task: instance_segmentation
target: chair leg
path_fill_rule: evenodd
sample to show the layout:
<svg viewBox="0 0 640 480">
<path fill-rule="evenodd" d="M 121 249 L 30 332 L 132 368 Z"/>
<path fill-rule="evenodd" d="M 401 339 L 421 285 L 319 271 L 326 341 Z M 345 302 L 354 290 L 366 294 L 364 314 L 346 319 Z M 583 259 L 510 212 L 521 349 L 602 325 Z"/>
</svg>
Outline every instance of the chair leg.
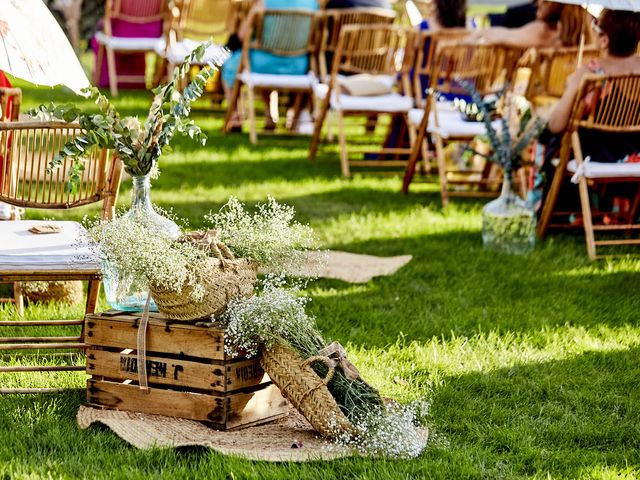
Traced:
<svg viewBox="0 0 640 480">
<path fill-rule="evenodd" d="M 101 284 L 101 280 L 97 279 L 92 279 L 94 280 L 89 280 L 88 284 L 87 301 L 85 311 L 87 313 L 93 313 L 95 312 Z"/>
<path fill-rule="evenodd" d="M 96 57 L 96 63 L 94 66 L 94 70 L 93 81 L 95 86 L 99 86 L 100 78 L 102 71 L 102 64 L 104 56 L 104 46 L 100 44 L 98 46 L 98 51 Z"/>
<path fill-rule="evenodd" d="M 591 210 L 587 182 L 586 178 L 582 177 L 579 182 L 579 188 L 580 200 L 582 209 L 583 221 L 588 256 L 592 260 L 596 260 L 596 249 L 595 240 Z"/>
<path fill-rule="evenodd" d="M 344 128 L 344 117 L 342 111 L 338 110 L 336 112 L 338 123 L 338 131 L 340 150 L 340 157 L 342 172 L 344 177 L 350 177 L 350 173 L 348 159 L 348 154 L 346 140 L 346 136 Z"/>
<path fill-rule="evenodd" d="M 555 206 L 564 177 L 569 156 L 569 148 L 565 139 L 563 139 L 560 157 L 560 162 L 555 171 L 550 188 L 549 188 L 538 223 L 537 232 L 537 237 L 540 239 L 544 238 L 547 232 L 548 227 L 551 221 Z"/>
<path fill-rule="evenodd" d="M 22 290 L 22 286 L 21 282 L 13 282 L 13 294 L 16 311 L 19 317 L 24 317 L 24 298 Z"/>
<path fill-rule="evenodd" d="M 327 140 L 328 142 L 332 142 L 334 141 L 333 124 L 334 116 L 332 111 L 330 110 L 327 115 L 326 120 L 326 126 Z"/>
<path fill-rule="evenodd" d="M 226 133 L 230 132 L 231 126 L 230 124 L 233 117 L 234 112 L 239 111 L 239 107 L 238 103 L 240 92 L 241 85 L 239 80 L 236 80 L 233 87 L 231 97 L 228 103 L 224 122 L 223 131 Z"/>
<path fill-rule="evenodd" d="M 106 49 L 109 81 L 111 94 L 114 98 L 118 95 L 117 76 L 115 56 L 115 53 L 113 49 L 107 46 Z"/>
<path fill-rule="evenodd" d="M 249 112 L 250 134 L 250 139 L 251 143 L 255 145 L 257 142 L 256 119 L 255 108 L 255 93 L 252 85 L 248 85 L 248 94 Z"/>
<path fill-rule="evenodd" d="M 311 161 L 315 158 L 318 148 L 323 125 L 326 117 L 329 110 L 329 102 L 328 98 L 330 94 L 330 91 L 327 96 L 323 101 L 321 107 L 315 120 L 314 133 L 310 143 L 308 159 Z"/>
<path fill-rule="evenodd" d="M 444 149 L 443 141 L 440 135 L 436 134 L 435 136 L 436 154 L 437 158 L 438 170 L 441 192 L 441 196 L 442 206 L 445 207 L 447 206 L 449 200 L 446 165 L 446 161 Z"/>
</svg>

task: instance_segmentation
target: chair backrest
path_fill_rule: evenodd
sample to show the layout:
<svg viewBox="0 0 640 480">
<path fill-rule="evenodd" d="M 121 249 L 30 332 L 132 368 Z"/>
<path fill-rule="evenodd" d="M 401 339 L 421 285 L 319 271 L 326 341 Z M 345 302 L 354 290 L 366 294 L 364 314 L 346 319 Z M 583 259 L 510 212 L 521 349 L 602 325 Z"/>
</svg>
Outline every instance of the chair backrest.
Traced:
<svg viewBox="0 0 640 480">
<path fill-rule="evenodd" d="M 517 62 L 522 53 L 522 49 L 498 45 L 475 45 L 467 43 L 447 42 L 442 42 L 438 45 L 430 76 L 430 88 L 443 93 L 454 93 L 469 94 L 459 85 L 458 80 L 465 80 L 474 85 L 481 95 L 499 91 L 512 81 Z"/>
<path fill-rule="evenodd" d="M 328 9 L 323 11 L 321 26 L 321 32 L 319 40 L 318 59 L 320 74 L 322 79 L 326 78 L 329 72 L 327 65 L 327 54 L 334 54 L 337 48 L 342 28 L 346 26 L 389 24 L 394 22 L 396 15 L 393 11 L 380 8 L 351 8 L 347 9 Z"/>
<path fill-rule="evenodd" d="M 579 47 L 562 47 L 564 48 L 543 49 L 539 50 L 536 55 L 536 60 L 532 69 L 532 76 L 527 94 L 529 97 L 537 95 L 541 95 L 560 98 L 563 94 L 565 89 L 566 81 L 569 75 L 576 71 Z M 584 64 L 593 59 L 598 58 L 601 54 L 601 50 L 594 46 L 588 46 L 584 48 L 582 62 Z"/>
<path fill-rule="evenodd" d="M 640 132 L 640 74 L 603 76 L 599 75 L 588 75 L 583 79 L 574 104 L 567 131 L 572 132 L 579 128 L 609 132 L 628 133 Z"/>
<path fill-rule="evenodd" d="M 168 5 L 168 0 L 106 0 L 105 11 L 105 32 L 107 24 L 110 20 L 122 20 L 130 23 L 143 24 L 164 20 Z"/>
<path fill-rule="evenodd" d="M 249 49 L 258 50 L 276 55 L 293 57 L 313 53 L 315 49 L 315 36 L 317 32 L 318 15 L 313 10 L 293 9 L 291 10 L 267 10 L 261 15 L 256 16 L 252 28 L 251 34 L 243 44 L 243 63 L 248 66 L 249 58 Z M 312 62 L 312 69 L 315 70 L 315 64 Z"/>
<path fill-rule="evenodd" d="M 22 91 L 20 88 L 10 87 L 0 87 L 0 106 L 1 110 L 0 119 L 1 122 L 7 122 L 18 121 L 20 110 L 22 99 Z"/>
<path fill-rule="evenodd" d="M 73 160 L 65 159 L 61 167 L 50 171 L 49 165 L 64 145 L 81 131 L 78 125 L 55 122 L 37 122 L 29 121 L 0 123 L 0 201 L 21 207 L 51 209 L 67 209 L 103 201 L 103 217 L 108 218 L 112 216 L 121 179 L 122 163 L 111 156 L 107 150 L 96 147 L 88 150 L 79 186 L 75 192 L 67 192 L 66 185 Z"/>
<path fill-rule="evenodd" d="M 406 33 L 404 29 L 393 25 L 382 24 L 378 25 L 359 26 L 353 25 L 347 26 L 342 29 L 332 68 L 332 81 L 334 81 L 338 73 L 345 73 L 349 74 L 366 73 L 374 75 L 396 75 L 399 69 L 398 61 L 403 48 Z"/>
<path fill-rule="evenodd" d="M 194 40 L 206 40 L 213 36 L 213 38 L 223 44 L 226 38 L 215 38 L 221 36 L 226 36 L 230 29 L 231 15 L 235 12 L 234 5 L 240 3 L 233 0 L 175 0 L 175 14 L 171 25 L 171 29 L 175 36 L 176 40 L 180 41 L 186 38 Z"/>
<path fill-rule="evenodd" d="M 469 30 L 462 28 L 453 28 L 451 29 L 443 29 L 436 31 L 422 31 L 415 34 L 407 42 L 406 55 L 412 55 L 405 64 L 403 74 L 411 75 L 411 80 L 413 95 L 415 99 L 417 108 L 424 106 L 424 91 L 428 84 L 428 81 L 432 71 L 438 44 L 441 42 L 452 42 L 461 41 L 470 34 Z M 405 70 L 410 67 L 410 72 Z M 409 53 L 413 50 L 412 54 Z"/>
</svg>

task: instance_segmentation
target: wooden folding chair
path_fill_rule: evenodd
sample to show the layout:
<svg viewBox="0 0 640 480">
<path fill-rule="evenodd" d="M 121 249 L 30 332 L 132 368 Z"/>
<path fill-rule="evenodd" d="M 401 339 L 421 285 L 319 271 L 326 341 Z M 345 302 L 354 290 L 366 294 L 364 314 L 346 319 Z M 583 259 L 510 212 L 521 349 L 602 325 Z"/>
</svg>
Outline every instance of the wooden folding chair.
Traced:
<svg viewBox="0 0 640 480">
<path fill-rule="evenodd" d="M 314 95 L 321 103 L 315 122 L 315 126 L 309 152 L 309 159 L 313 160 L 317 152 L 323 127 L 329 111 L 337 117 L 342 174 L 349 177 L 351 167 L 405 167 L 406 160 L 386 159 L 387 155 L 409 154 L 407 148 L 383 147 L 374 151 L 370 149 L 353 150 L 350 152 L 365 155 L 364 159 L 350 159 L 344 123 L 344 116 L 356 116 L 389 115 L 393 117 L 402 117 L 406 124 L 408 111 L 413 107 L 413 98 L 407 93 L 398 93 L 399 87 L 396 80 L 398 74 L 401 69 L 400 60 L 405 44 L 406 31 L 401 28 L 393 25 L 384 24 L 380 25 L 349 25 L 341 29 L 340 38 L 333 62 L 331 75 L 328 85 L 318 84 L 314 86 Z M 341 91 L 341 76 L 364 73 L 385 78 L 394 89 L 391 93 L 373 96 L 359 96 L 349 95 Z M 366 159 L 374 155 L 377 159 Z M 403 90 L 408 93 L 408 87 Z"/>
<path fill-rule="evenodd" d="M 64 189 L 72 160 L 66 160 L 61 168 L 49 171 L 47 167 L 65 143 L 80 132 L 80 126 L 57 122 L 29 122 L 0 123 L 0 155 L 3 172 L 0 182 L 0 201 L 20 207 L 35 209 L 69 209 L 102 201 L 102 218 L 113 217 L 121 177 L 122 165 L 120 161 L 111 157 L 105 149 L 93 148 L 87 152 L 79 188 L 74 194 Z M 4 239 L 0 247 L 0 282 L 14 282 L 39 281 L 79 280 L 88 281 L 86 313 L 95 312 L 101 279 L 100 266 L 88 256 L 75 254 L 84 231 L 78 222 L 57 222 L 63 232 L 47 235 L 30 233 L 29 228 L 46 226 L 52 222 L 32 220 L 0 221 L 0 238 Z M 6 336 L 0 338 L 0 352 L 47 349 L 60 350 L 83 350 L 83 333 L 79 336 L 46 337 L 32 336 Z M 37 321 L 1 321 L 1 328 L 83 325 L 83 320 L 41 320 Z M 0 372 L 59 371 L 80 368 L 59 366 L 2 366 Z M 14 293 L 16 307 L 20 313 L 23 307 L 23 299 L 19 287 Z M 30 393 L 43 390 L 23 389 L 1 389 L 0 393 Z"/>
<path fill-rule="evenodd" d="M 411 70 L 408 74 L 414 99 L 415 108 L 409 111 L 409 128 L 412 132 L 410 138 L 418 139 L 418 133 L 417 129 L 420 123 L 425 106 L 426 98 L 426 91 L 429 85 L 429 79 L 432 71 L 438 44 L 442 42 L 454 42 L 461 41 L 470 34 L 469 30 L 462 28 L 452 28 L 435 31 L 421 31 L 414 35 L 412 40 L 414 53 L 413 62 L 410 66 Z M 423 136 L 422 146 L 421 144 L 424 174 L 430 173 L 432 166 L 429 161 L 428 138 Z"/>
<path fill-rule="evenodd" d="M 6 87 L 0 87 L 0 107 L 1 111 L 0 122 L 12 122 L 18 120 L 22 99 L 22 92 L 20 88 Z M 5 220 L 17 220 L 19 215 L 19 211 L 15 206 L 0 202 L 0 207 L 3 211 L 3 215 L 0 217 L 0 221 Z M 5 166 L 4 157 L 0 156 L 0 183 L 9 166 Z M 22 303 L 16 303 L 16 307 L 19 315 L 23 314 Z M 13 286 L 15 292 L 21 293 L 21 287 L 18 281 Z M 11 298 L 0 298 L 0 302 L 11 302 L 15 301 L 15 296 Z"/>
<path fill-rule="evenodd" d="M 238 13 L 242 2 L 237 0 L 175 0 L 170 10 L 171 16 L 166 33 L 166 42 L 163 48 L 156 51 L 160 58 L 160 67 L 157 71 L 157 81 L 171 74 L 176 66 L 182 63 L 187 55 L 201 42 L 212 40 L 217 45 L 224 45 L 227 41 L 229 34 L 234 31 Z M 201 65 L 206 64 L 210 61 L 216 61 L 219 52 L 215 47 L 205 53 Z"/>
<path fill-rule="evenodd" d="M 588 255 L 590 259 L 597 259 L 597 246 L 640 245 L 640 239 L 634 238 L 595 240 L 595 233 L 623 233 L 628 236 L 635 230 L 640 230 L 640 225 L 636 221 L 640 199 L 640 163 L 603 163 L 592 157 L 588 162 L 583 155 L 580 136 L 604 132 L 634 134 L 640 139 L 640 75 L 627 75 L 609 76 L 591 75 L 584 78 L 575 101 L 568 126 L 562 138 L 559 162 L 546 198 L 538 225 L 538 237 L 543 238 L 551 227 L 565 226 L 553 223 L 554 218 L 567 216 L 570 212 L 557 211 L 556 206 L 564 181 L 568 175 L 573 175 L 573 181 L 578 183 L 580 201 Z M 625 224 L 604 224 L 600 222 L 606 213 L 592 207 L 590 200 L 590 187 L 613 185 L 623 183 L 632 183 L 637 185 L 637 189 L 625 218 Z M 592 100 L 585 102 L 588 95 Z"/>
<path fill-rule="evenodd" d="M 0 117 L 0 121 L 4 122 L 17 121 L 19 117 L 22 100 L 22 91 L 20 88 L 8 87 L 0 87 L 0 106 L 1 112 Z"/>
<path fill-rule="evenodd" d="M 328 83 L 330 74 L 329 68 L 327 64 L 331 63 L 337 49 L 341 31 L 343 27 L 351 25 L 367 25 L 392 24 L 396 17 L 395 11 L 379 8 L 349 8 L 347 9 L 327 9 L 323 11 L 321 29 L 322 29 L 318 53 L 319 78 L 322 83 Z"/>
<path fill-rule="evenodd" d="M 303 95 L 311 95 L 316 76 L 317 68 L 314 53 L 317 48 L 316 36 L 318 32 L 317 25 L 320 17 L 314 11 L 297 9 L 295 10 L 267 10 L 261 15 L 257 16 L 243 44 L 242 56 L 225 119 L 224 131 L 229 132 L 231 128 L 231 118 L 237 108 L 242 88 L 246 86 L 248 93 L 249 121 L 250 125 L 250 139 L 253 144 L 257 143 L 257 135 L 255 101 L 256 91 L 278 91 L 296 95 L 296 102 L 294 109 L 298 115 Z M 251 70 L 250 51 L 261 51 L 280 56 L 295 57 L 307 54 L 310 58 L 308 73 L 301 75 L 291 75 L 258 73 Z M 292 129 L 298 121 L 294 117 Z"/>
<path fill-rule="evenodd" d="M 138 25 L 148 24 L 167 20 L 167 0 L 106 0 L 103 31 L 96 32 L 95 37 L 99 45 L 94 74 L 94 83 L 98 85 L 103 56 L 106 50 L 110 89 L 112 96 L 118 96 L 118 82 L 144 81 L 146 76 L 117 75 L 115 52 L 136 53 L 156 52 L 161 44 L 165 41 L 162 34 L 157 37 L 122 37 L 114 36 L 112 22 L 118 20 Z"/>
<path fill-rule="evenodd" d="M 564 92 L 568 76 L 575 72 L 579 65 L 577 64 L 579 52 L 579 47 L 563 47 L 561 48 L 547 48 L 534 50 L 532 54 L 534 58 L 532 63 L 529 84 L 525 96 L 530 99 L 535 107 L 550 107 L 561 98 Z M 601 50 L 594 46 L 585 46 L 582 64 L 586 64 L 590 60 L 598 58 L 601 54 Z"/>
<path fill-rule="evenodd" d="M 434 142 L 443 207 L 447 204 L 450 196 L 473 197 L 489 197 L 498 195 L 497 189 L 501 180 L 492 175 L 491 164 L 485 162 L 478 166 L 451 168 L 447 165 L 445 146 L 452 142 L 468 142 L 478 136 L 486 133 L 484 123 L 464 121 L 460 112 L 449 102 L 438 101 L 438 95 L 465 98 L 468 94 L 459 82 L 465 80 L 474 85 L 481 95 L 499 92 L 512 78 L 517 61 L 522 50 L 498 45 L 474 45 L 463 43 L 443 42 L 439 44 L 429 77 L 430 87 L 423 109 L 410 112 L 409 120 L 412 125 L 417 127 L 417 134 L 405 172 L 402 191 L 406 194 L 415 174 L 416 165 L 420 156 L 428 154 L 423 143 L 428 133 Z M 455 185 L 457 189 L 451 189 L 450 185 Z"/>
</svg>

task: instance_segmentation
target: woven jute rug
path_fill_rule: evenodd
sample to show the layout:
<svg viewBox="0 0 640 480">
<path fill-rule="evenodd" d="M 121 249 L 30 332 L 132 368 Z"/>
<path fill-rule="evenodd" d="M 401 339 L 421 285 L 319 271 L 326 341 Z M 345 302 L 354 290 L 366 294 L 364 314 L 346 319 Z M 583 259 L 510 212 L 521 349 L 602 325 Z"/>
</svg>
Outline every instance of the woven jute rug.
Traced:
<svg viewBox="0 0 640 480">
<path fill-rule="evenodd" d="M 170 448 L 200 446 L 207 447 L 223 454 L 239 456 L 251 460 L 278 462 L 287 461 L 298 462 L 320 460 L 330 460 L 353 455 L 352 451 L 329 442 L 319 437 L 301 415 L 292 408 L 288 417 L 266 424 L 229 432 L 217 431 L 200 422 L 164 416 L 93 408 L 82 405 L 77 414 L 77 421 L 80 427 L 85 429 L 95 423 L 103 424 L 128 443 L 138 448 Z M 292 448 L 294 444 L 299 448 Z"/>
<path fill-rule="evenodd" d="M 307 277 L 307 276 L 342 280 L 349 283 L 366 283 L 375 277 L 392 275 L 412 260 L 412 255 L 407 255 L 388 257 L 382 257 L 331 250 L 320 252 L 309 252 L 307 264 L 301 272 L 296 272 L 296 276 Z"/>
</svg>

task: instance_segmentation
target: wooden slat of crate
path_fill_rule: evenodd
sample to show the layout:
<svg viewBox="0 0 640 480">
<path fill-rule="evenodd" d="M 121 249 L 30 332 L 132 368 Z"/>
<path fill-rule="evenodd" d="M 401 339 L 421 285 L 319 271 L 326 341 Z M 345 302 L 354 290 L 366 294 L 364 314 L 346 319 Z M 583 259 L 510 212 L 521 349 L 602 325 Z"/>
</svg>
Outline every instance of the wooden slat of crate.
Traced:
<svg viewBox="0 0 640 480">
<path fill-rule="evenodd" d="M 283 398 L 275 385 L 268 385 L 255 392 L 239 392 L 218 397 L 207 394 L 151 388 L 147 394 L 135 385 L 89 379 L 87 386 L 87 402 L 91 405 L 104 408 L 186 418 L 210 423 L 214 427 L 226 430 L 230 430 L 254 424 L 267 422 L 285 416 L 288 411 L 288 402 Z"/>
<path fill-rule="evenodd" d="M 263 381 L 264 371 L 260 365 L 260 359 L 257 358 L 235 362 L 224 362 L 208 363 L 172 358 L 160 355 L 147 355 L 147 373 L 149 383 L 162 385 L 187 387 L 202 390 L 211 390 L 223 393 L 257 385 Z M 137 354 L 108 351 L 92 347 L 87 350 L 87 374 L 112 379 L 125 380 L 127 379 L 138 381 Z"/>
<path fill-rule="evenodd" d="M 165 319 L 157 314 L 151 314 L 146 337 L 147 352 L 157 352 L 206 358 L 214 360 L 222 360 L 226 359 L 224 351 L 224 331 L 217 328 L 206 328 L 185 323 L 179 323 Z M 121 312 L 116 316 L 100 314 L 86 316 L 85 331 L 85 342 L 90 346 L 97 346 L 123 348 L 134 348 L 137 342 L 138 325 L 140 320 L 140 314 L 129 314 Z"/>
</svg>

